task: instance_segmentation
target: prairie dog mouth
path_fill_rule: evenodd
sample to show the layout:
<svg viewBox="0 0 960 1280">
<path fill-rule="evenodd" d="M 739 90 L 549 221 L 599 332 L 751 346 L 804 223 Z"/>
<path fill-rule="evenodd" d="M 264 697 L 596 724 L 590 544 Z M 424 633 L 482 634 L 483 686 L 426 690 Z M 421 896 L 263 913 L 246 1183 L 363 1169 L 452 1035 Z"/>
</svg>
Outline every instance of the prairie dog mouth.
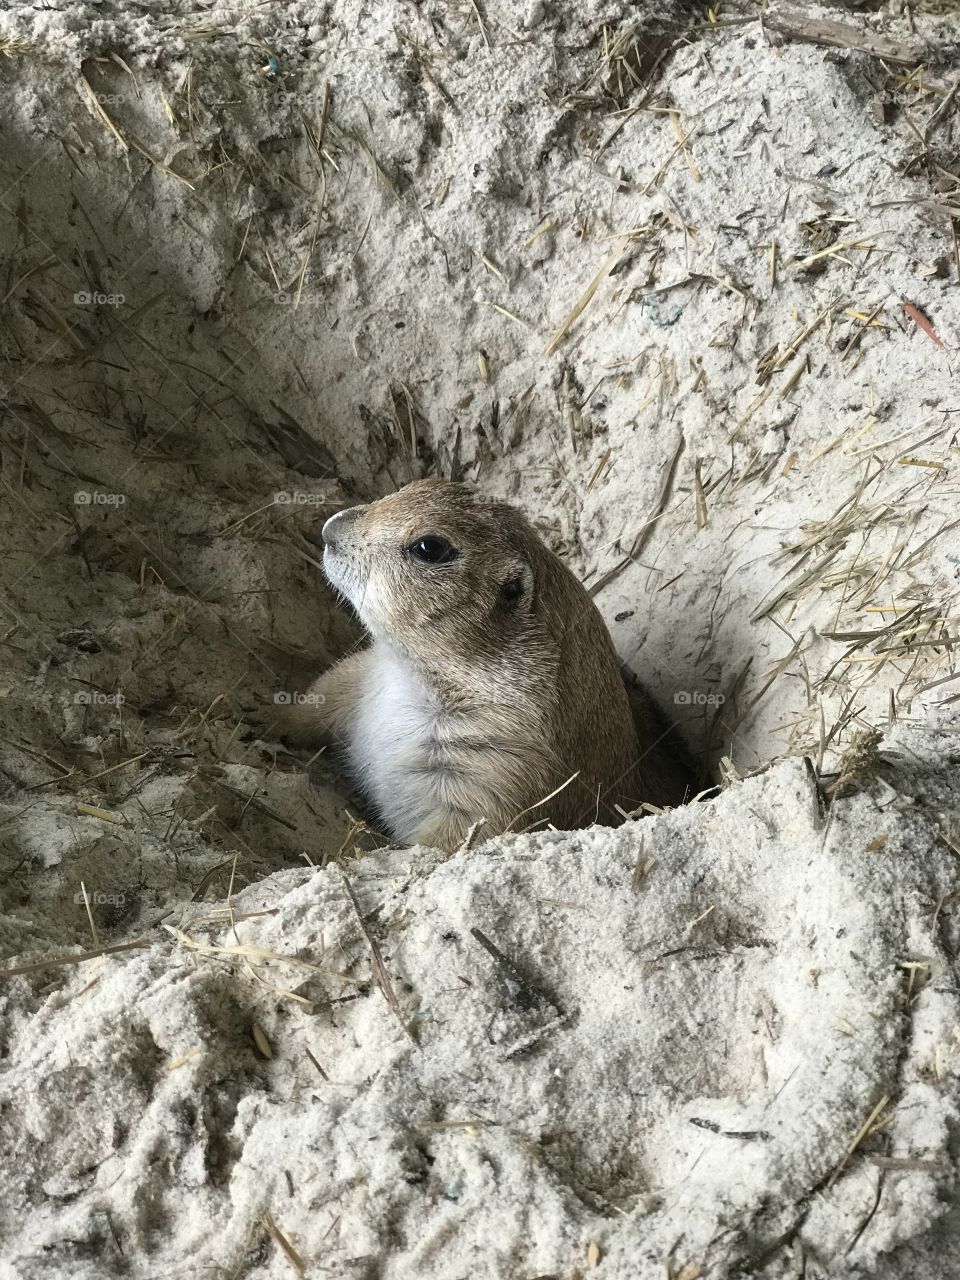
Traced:
<svg viewBox="0 0 960 1280">
<path fill-rule="evenodd" d="M 369 603 L 368 596 L 369 575 L 363 574 L 350 556 L 337 548 L 336 544 L 328 544 L 324 547 L 323 558 L 324 574 L 332 587 L 346 597 L 363 622 L 368 621 L 365 603 Z"/>
<path fill-rule="evenodd" d="M 323 567 L 325 575 L 332 586 L 348 595 L 356 608 L 356 602 L 352 596 L 350 589 L 351 583 L 355 584 L 358 576 L 350 567 L 343 554 L 334 543 L 327 542 L 323 550 Z"/>
</svg>

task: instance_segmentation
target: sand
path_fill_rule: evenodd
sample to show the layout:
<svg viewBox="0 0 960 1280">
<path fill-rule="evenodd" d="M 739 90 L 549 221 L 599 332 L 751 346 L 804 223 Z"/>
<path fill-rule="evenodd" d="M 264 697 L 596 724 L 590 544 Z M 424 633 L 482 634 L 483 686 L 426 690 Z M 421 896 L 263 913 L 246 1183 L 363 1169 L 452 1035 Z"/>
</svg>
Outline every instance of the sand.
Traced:
<svg viewBox="0 0 960 1280">
<path fill-rule="evenodd" d="M 955 1193 L 960 719 L 957 710 L 960 132 L 958 21 L 945 7 L 704 9 L 531 2 L 525 6 L 289 5 L 280 10 L 77 4 L 62 12 L 11 3 L 0 15 L 0 236 L 5 260 L 0 379 L 0 635 L 0 1275 L 43 1276 L 641 1277 L 954 1276 L 960 1269 Z M 318 517 L 427 473 L 463 478 L 519 504 L 593 591 L 621 652 L 719 780 L 716 797 L 617 829 L 502 837 L 453 856 L 394 849 L 356 824 L 363 805 L 334 765 L 281 744 L 276 711 L 359 638 L 316 568 Z"/>
</svg>

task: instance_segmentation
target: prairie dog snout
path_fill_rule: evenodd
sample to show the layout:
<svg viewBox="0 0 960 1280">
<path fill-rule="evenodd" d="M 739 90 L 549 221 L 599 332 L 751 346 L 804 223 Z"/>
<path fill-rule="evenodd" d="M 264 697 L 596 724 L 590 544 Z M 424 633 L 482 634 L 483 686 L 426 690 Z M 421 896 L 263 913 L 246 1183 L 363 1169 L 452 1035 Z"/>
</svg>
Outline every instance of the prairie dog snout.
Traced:
<svg viewBox="0 0 960 1280">
<path fill-rule="evenodd" d="M 400 841 L 452 848 L 482 819 L 484 836 L 550 823 L 561 828 L 616 821 L 644 799 L 658 804 L 683 797 L 683 783 L 672 789 L 639 740 L 618 660 L 601 615 L 576 577 L 545 545 L 521 512 L 461 485 L 433 480 L 416 482 L 376 502 L 351 507 L 330 517 L 322 528 L 324 572 L 333 586 L 349 601 L 373 639 L 370 646 L 342 660 L 311 687 L 311 736 L 341 742 L 352 770 L 391 835 Z M 652 743 L 652 727 L 639 726 Z"/>
<path fill-rule="evenodd" d="M 329 546 L 335 550 L 337 545 L 337 531 L 339 525 L 341 536 L 345 530 L 345 526 L 349 524 L 350 516 L 362 510 L 362 506 L 355 506 L 338 512 L 331 516 L 324 522 L 321 533 L 325 546 Z"/>
</svg>

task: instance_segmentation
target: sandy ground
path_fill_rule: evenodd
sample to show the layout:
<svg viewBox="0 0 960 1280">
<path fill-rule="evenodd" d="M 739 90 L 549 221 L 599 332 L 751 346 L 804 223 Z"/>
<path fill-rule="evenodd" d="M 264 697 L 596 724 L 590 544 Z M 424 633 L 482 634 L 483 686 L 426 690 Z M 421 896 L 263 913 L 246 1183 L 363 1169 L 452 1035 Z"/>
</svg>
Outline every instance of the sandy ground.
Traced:
<svg viewBox="0 0 960 1280">
<path fill-rule="evenodd" d="M 960 1234 L 952 1205 L 957 1147 L 958 587 L 960 104 L 954 95 L 960 27 L 947 6 L 819 8 L 544 3 L 362 6 L 338 1 L 273 10 L 88 4 L 0 12 L 0 219 L 4 300 L 0 330 L 0 965 L 0 1268 L 12 1276 L 618 1277 L 958 1274 Z M 275 711 L 358 638 L 314 564 L 319 516 L 435 472 L 515 500 L 593 590 L 619 648 L 724 785 L 717 799 L 612 831 L 510 837 L 444 861 L 428 850 L 384 850 L 334 766 L 283 748 Z"/>
</svg>

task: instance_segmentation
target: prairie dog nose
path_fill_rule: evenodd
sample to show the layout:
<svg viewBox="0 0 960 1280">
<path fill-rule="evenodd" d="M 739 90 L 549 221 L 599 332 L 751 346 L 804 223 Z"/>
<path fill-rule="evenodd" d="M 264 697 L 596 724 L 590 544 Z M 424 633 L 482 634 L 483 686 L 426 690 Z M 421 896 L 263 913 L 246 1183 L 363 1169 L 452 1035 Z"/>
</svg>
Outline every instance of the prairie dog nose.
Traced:
<svg viewBox="0 0 960 1280">
<path fill-rule="evenodd" d="M 353 506 L 336 513 L 328 518 L 322 526 L 321 535 L 325 546 L 336 548 L 338 535 L 342 536 L 346 526 L 354 515 L 361 510 L 362 506 Z"/>
</svg>

